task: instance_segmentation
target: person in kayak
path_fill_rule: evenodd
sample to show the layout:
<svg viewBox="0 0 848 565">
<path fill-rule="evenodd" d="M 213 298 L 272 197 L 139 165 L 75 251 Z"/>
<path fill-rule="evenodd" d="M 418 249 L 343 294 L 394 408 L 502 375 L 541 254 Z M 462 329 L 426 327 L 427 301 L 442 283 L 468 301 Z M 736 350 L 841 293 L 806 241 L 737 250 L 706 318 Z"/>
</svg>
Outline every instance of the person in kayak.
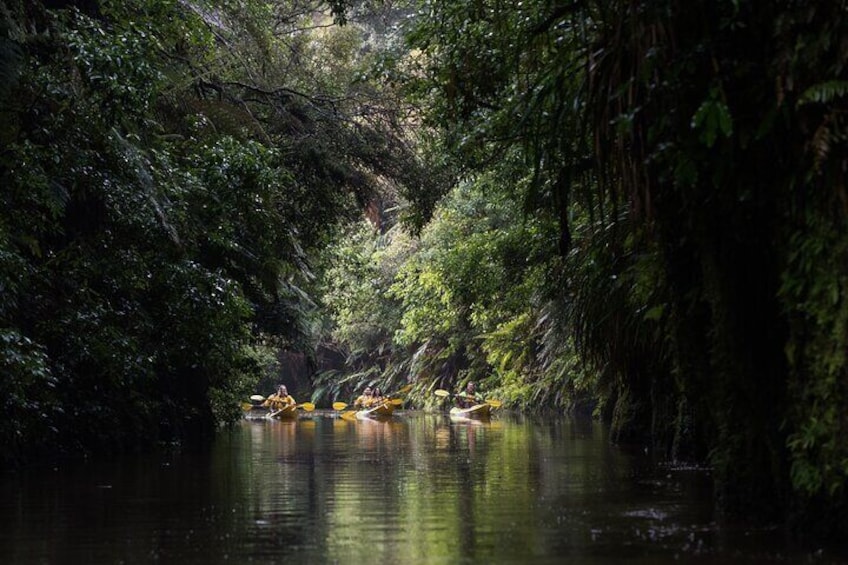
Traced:
<svg viewBox="0 0 848 565">
<path fill-rule="evenodd" d="M 372 391 L 372 396 L 371 407 L 376 406 L 380 404 L 385 400 L 383 396 L 379 387 L 375 387 Z"/>
<path fill-rule="evenodd" d="M 482 403 L 482 399 L 478 397 L 476 390 L 476 385 L 473 381 L 469 381 L 466 386 L 466 389 L 462 392 L 458 393 L 455 397 L 457 405 L 461 408 L 469 408 L 475 405 Z"/>
<path fill-rule="evenodd" d="M 287 406 L 297 404 L 294 398 L 288 394 L 287 387 L 284 385 L 280 384 L 274 394 L 268 396 L 263 405 L 275 411 L 279 410 Z"/>
<path fill-rule="evenodd" d="M 372 404 L 372 389 L 367 385 L 363 392 L 354 402 L 354 408 L 369 408 Z"/>
</svg>

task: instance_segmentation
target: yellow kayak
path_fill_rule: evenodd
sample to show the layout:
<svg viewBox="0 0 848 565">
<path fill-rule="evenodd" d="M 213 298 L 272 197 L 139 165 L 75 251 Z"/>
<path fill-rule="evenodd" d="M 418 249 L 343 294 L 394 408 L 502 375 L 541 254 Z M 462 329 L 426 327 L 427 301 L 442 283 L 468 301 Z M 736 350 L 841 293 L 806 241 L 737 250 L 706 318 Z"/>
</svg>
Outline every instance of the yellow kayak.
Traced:
<svg viewBox="0 0 848 565">
<path fill-rule="evenodd" d="M 356 419 L 379 418 L 387 418 L 392 416 L 395 406 L 387 401 L 377 406 L 368 409 L 360 410 L 356 413 Z"/>
<path fill-rule="evenodd" d="M 297 413 L 298 407 L 296 404 L 292 404 L 286 406 L 281 409 L 277 410 L 271 410 L 267 416 L 271 418 L 282 419 L 293 419 L 297 417 Z"/>
<path fill-rule="evenodd" d="M 483 403 L 485 404 L 479 404 L 466 408 L 452 407 L 449 415 L 464 418 L 474 418 L 481 419 L 490 417 L 492 406 L 489 404 Z"/>
</svg>

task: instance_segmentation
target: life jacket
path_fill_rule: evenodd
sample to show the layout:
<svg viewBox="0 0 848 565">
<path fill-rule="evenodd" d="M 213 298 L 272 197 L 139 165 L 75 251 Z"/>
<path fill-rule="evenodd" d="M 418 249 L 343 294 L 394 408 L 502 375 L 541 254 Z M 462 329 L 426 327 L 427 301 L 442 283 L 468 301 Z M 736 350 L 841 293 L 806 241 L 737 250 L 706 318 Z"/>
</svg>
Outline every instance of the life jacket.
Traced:
<svg viewBox="0 0 848 565">
<path fill-rule="evenodd" d="M 354 407 L 363 407 L 365 408 L 370 407 L 371 401 L 371 397 L 363 394 L 358 397 L 354 402 Z"/>
<path fill-rule="evenodd" d="M 296 404 L 296 402 L 292 396 L 290 395 L 283 397 L 275 393 L 268 397 L 264 405 L 265 405 L 275 410 L 283 409 L 286 406 Z"/>
<path fill-rule="evenodd" d="M 471 396 L 464 392 L 457 395 L 456 397 L 459 407 L 464 408 L 469 408 L 478 404 L 482 403 L 477 395 Z"/>
</svg>

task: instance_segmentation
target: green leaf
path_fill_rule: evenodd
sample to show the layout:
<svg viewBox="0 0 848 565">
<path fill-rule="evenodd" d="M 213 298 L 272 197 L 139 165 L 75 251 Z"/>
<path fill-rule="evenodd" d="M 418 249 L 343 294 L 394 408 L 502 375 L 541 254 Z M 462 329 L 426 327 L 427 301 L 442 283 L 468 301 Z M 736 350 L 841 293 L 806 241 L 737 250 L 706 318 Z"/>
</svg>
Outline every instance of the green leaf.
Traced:
<svg viewBox="0 0 848 565">
<path fill-rule="evenodd" d="M 644 318 L 646 320 L 653 321 L 657 321 L 661 319 L 664 313 L 665 305 L 659 305 L 652 308 L 645 313 Z"/>
<path fill-rule="evenodd" d="M 733 131 L 732 116 L 728 107 L 725 103 L 718 98 L 718 93 L 717 89 L 712 89 L 708 98 L 704 100 L 694 114 L 690 123 L 692 128 L 701 130 L 699 138 L 707 147 L 713 147 L 719 133 L 729 138 Z"/>
</svg>

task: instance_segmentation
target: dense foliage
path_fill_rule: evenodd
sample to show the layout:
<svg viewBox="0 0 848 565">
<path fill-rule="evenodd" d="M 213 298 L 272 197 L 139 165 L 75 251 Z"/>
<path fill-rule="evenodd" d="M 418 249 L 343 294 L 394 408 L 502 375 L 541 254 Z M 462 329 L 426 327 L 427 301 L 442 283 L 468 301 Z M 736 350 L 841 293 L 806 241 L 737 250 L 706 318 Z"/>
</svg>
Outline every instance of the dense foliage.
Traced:
<svg viewBox="0 0 848 565">
<path fill-rule="evenodd" d="M 598 369 L 599 392 L 605 391 L 616 432 L 649 438 L 673 456 L 709 457 L 716 471 L 720 500 L 728 511 L 776 518 L 795 508 L 798 515 L 838 530 L 847 507 L 848 453 L 844 444 L 846 392 L 845 334 L 845 176 L 846 12 L 835 3 L 771 2 L 609 2 L 553 3 L 445 2 L 425 1 L 412 40 L 419 51 L 421 93 L 428 101 L 430 123 L 440 128 L 470 171 L 492 171 L 509 152 L 520 150 L 534 176 L 523 198 L 530 212 L 557 217 L 564 265 L 551 283 L 562 285 L 554 321 Z M 505 179 L 499 190 L 512 192 L 521 187 Z"/>
<path fill-rule="evenodd" d="M 250 390 L 269 359 L 267 347 L 309 348 L 314 305 L 307 292 L 312 277 L 307 256 L 331 237 L 338 219 L 348 217 L 373 199 L 376 183 L 414 186 L 419 166 L 408 145 L 398 143 L 398 105 L 389 103 L 365 73 L 373 65 L 363 59 L 364 26 L 334 27 L 328 7 L 316 2 L 101 1 L 95 2 L 5 2 L 2 17 L 2 129 L 0 133 L 0 289 L 0 402 L 5 416 L 0 426 L 4 462 L 19 461 L 37 452 L 76 454 L 181 438 L 240 415 L 236 400 Z M 331 52 L 332 68 L 323 64 Z"/>
<path fill-rule="evenodd" d="M 722 508 L 731 513 L 779 520 L 789 515 L 808 530 L 843 532 L 848 506 L 846 432 L 846 216 L 845 179 L 846 13 L 837 4 L 724 2 L 615 2 L 549 3 L 452 2 L 425 0 L 410 32 L 409 91 L 427 109 L 422 123 L 440 133 L 441 150 L 449 154 L 462 182 L 442 202 L 417 247 L 395 272 L 388 294 L 402 313 L 387 320 L 383 335 L 393 334 L 394 365 L 410 372 L 425 389 L 480 379 L 518 405 L 542 397 L 533 391 L 555 391 L 546 404 L 572 405 L 586 389 L 598 403 L 596 412 L 612 423 L 613 439 L 647 441 L 671 459 L 709 460 L 714 469 Z M 543 226 L 541 241 L 527 227 Z M 510 272 L 509 259 L 523 266 Z"/>
<path fill-rule="evenodd" d="M 435 388 L 452 388 L 473 379 L 515 406 L 567 409 L 584 400 L 590 409 L 597 384 L 593 375 L 577 357 L 572 336 L 563 334 L 553 320 L 559 313 L 549 297 L 557 292 L 549 283 L 563 266 L 557 251 L 558 229 L 553 217 L 525 217 L 515 196 L 496 188 L 501 176 L 493 172 L 459 184 L 438 203 L 431 219 L 417 238 L 410 235 L 400 224 L 382 234 L 367 222 L 359 225 L 333 249 L 329 262 L 334 266 L 324 272 L 323 306 L 333 321 L 333 343 L 348 353 L 348 370 L 341 379 L 334 370 L 319 377 L 321 395 L 349 394 L 351 387 L 374 383 L 387 390 L 400 388 L 410 380 L 415 386 L 408 397 L 417 402 L 438 402 L 431 392 Z M 503 161 L 504 169 L 521 170 L 520 163 Z M 515 177 L 515 182 L 527 185 L 530 179 Z"/>
</svg>

